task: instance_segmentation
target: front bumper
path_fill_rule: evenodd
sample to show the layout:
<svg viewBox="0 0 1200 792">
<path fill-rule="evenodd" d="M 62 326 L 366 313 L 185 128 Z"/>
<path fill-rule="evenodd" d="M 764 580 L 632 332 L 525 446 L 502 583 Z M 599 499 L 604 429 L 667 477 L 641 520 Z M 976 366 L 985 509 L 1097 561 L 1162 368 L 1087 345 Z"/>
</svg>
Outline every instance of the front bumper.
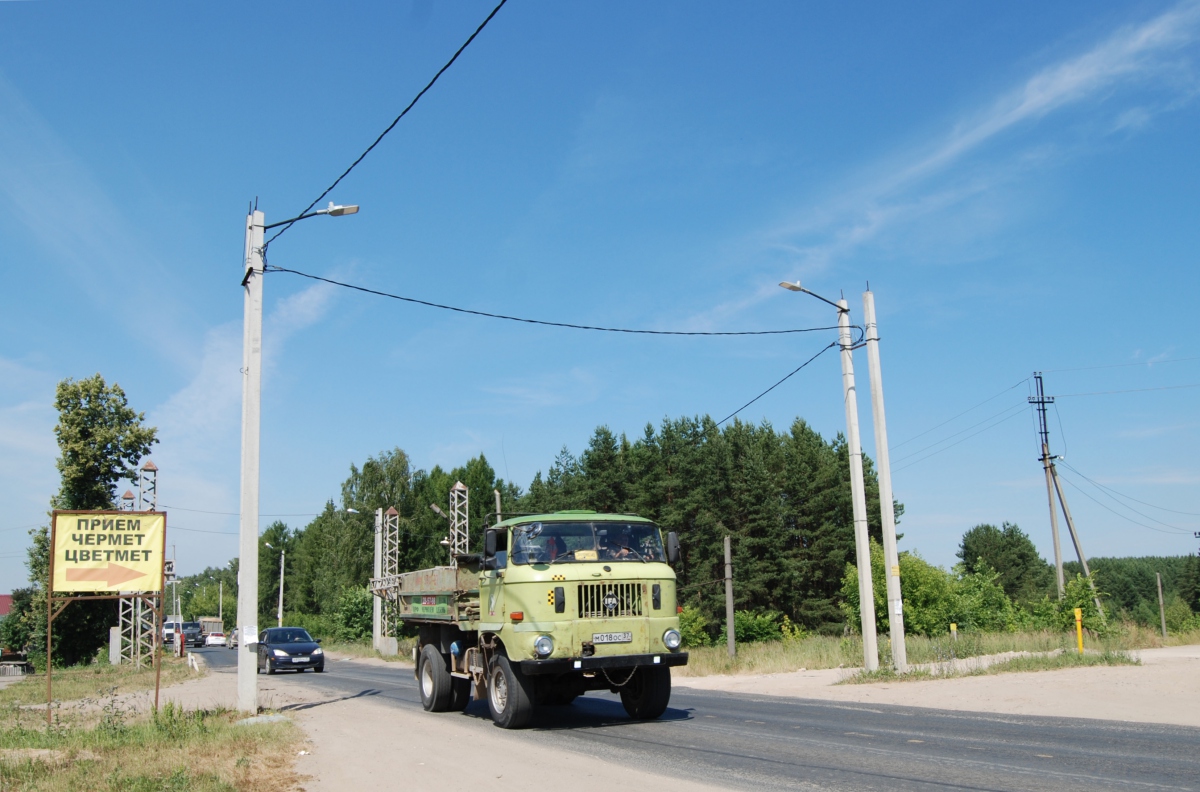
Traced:
<svg viewBox="0 0 1200 792">
<path fill-rule="evenodd" d="M 323 669 L 324 665 L 323 658 L 317 661 L 295 662 L 290 658 L 286 659 L 282 658 L 277 659 L 269 657 L 268 662 L 270 667 L 275 670 L 285 670 L 289 669 L 296 670 L 302 670 L 310 668 L 319 668 Z"/>
<path fill-rule="evenodd" d="M 688 664 L 688 652 L 665 652 L 657 654 L 621 655 L 539 660 L 522 660 L 519 664 L 522 672 L 527 675 L 562 674 L 578 671 L 658 665 L 665 666 L 682 666 Z"/>
</svg>

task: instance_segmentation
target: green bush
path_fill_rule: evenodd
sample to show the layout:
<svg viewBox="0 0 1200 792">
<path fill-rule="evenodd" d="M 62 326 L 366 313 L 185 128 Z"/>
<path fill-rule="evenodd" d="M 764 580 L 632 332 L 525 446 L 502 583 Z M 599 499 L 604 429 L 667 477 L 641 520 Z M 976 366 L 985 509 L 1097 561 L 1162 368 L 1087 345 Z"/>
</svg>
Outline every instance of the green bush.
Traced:
<svg viewBox="0 0 1200 792">
<path fill-rule="evenodd" d="M 699 647 L 710 645 L 713 641 L 707 631 L 707 620 L 702 611 L 697 607 L 689 605 L 684 607 L 680 615 L 680 630 L 684 646 Z"/>
<path fill-rule="evenodd" d="M 782 637 L 779 620 L 779 614 L 771 611 L 764 612 L 752 611 L 734 611 L 734 626 L 735 642 L 740 643 L 755 643 L 771 641 L 779 641 Z"/>
<path fill-rule="evenodd" d="M 373 595 L 364 587 L 346 587 L 340 592 L 335 619 L 338 639 L 346 641 L 359 641 L 368 639 L 372 636 L 373 616 Z"/>
</svg>

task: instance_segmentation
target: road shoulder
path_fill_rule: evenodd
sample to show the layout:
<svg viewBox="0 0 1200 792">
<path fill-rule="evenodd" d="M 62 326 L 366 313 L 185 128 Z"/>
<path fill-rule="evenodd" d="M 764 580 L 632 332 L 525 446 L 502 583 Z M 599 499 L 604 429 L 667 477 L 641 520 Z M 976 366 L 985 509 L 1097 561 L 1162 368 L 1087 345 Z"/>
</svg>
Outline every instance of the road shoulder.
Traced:
<svg viewBox="0 0 1200 792">
<path fill-rule="evenodd" d="M 846 702 L 900 705 L 960 711 L 1098 719 L 1200 727 L 1200 645 L 1141 650 L 1130 653 L 1142 661 L 1140 666 L 1099 666 L 1037 672 L 960 677 L 922 681 L 838 685 L 854 670 L 832 669 L 761 675 L 681 677 L 674 680 L 675 687 Z"/>
</svg>

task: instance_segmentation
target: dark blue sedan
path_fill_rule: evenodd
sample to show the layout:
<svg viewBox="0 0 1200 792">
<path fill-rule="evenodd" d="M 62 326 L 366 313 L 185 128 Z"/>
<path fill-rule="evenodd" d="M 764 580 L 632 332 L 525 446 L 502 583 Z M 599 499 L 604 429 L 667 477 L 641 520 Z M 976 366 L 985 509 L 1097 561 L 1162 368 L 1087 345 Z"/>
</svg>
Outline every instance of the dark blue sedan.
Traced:
<svg viewBox="0 0 1200 792">
<path fill-rule="evenodd" d="M 324 672 L 324 653 L 318 642 L 311 637 L 305 629 L 293 627 L 281 627 L 264 630 L 259 637 L 257 666 L 259 674 L 265 670 L 269 674 L 273 674 L 278 670 L 290 670 L 303 671 L 311 667 L 315 672 Z"/>
</svg>

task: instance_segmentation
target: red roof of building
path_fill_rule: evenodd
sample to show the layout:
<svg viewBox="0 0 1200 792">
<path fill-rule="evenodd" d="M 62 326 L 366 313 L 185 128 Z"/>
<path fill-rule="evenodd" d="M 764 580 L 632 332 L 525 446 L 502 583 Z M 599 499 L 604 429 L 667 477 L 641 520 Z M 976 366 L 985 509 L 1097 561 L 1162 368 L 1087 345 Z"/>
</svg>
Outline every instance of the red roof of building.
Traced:
<svg viewBox="0 0 1200 792">
<path fill-rule="evenodd" d="M 8 594 L 0 594 L 0 617 L 6 616 L 10 613 L 12 606 L 12 595 Z"/>
</svg>

